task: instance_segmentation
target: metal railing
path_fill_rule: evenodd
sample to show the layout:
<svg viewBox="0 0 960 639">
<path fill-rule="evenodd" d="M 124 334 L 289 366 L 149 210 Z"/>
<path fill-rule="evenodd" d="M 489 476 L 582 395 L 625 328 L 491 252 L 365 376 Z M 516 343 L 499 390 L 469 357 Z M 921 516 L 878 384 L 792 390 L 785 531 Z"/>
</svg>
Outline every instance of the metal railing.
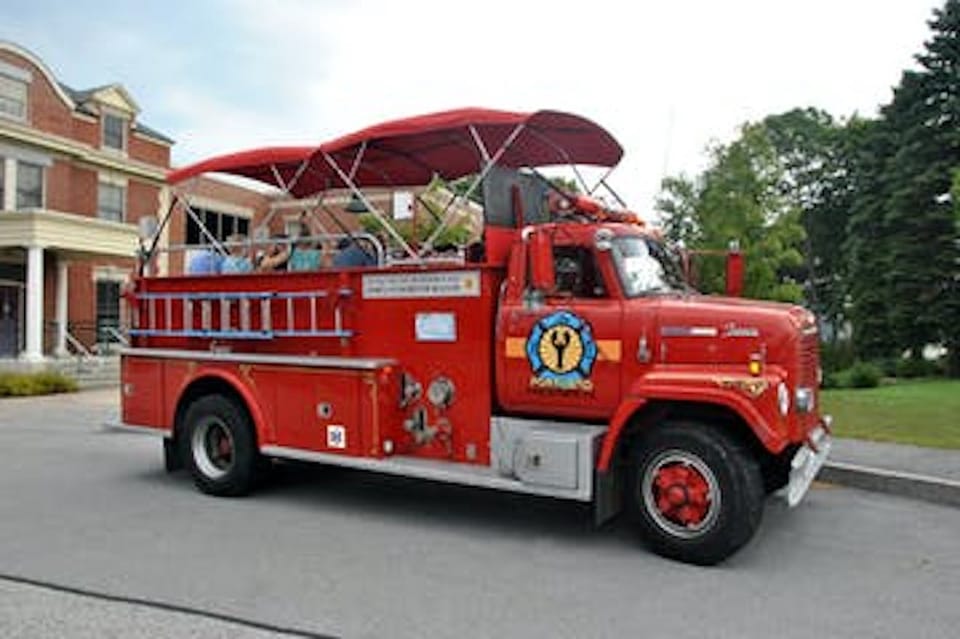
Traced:
<svg viewBox="0 0 960 639">
<path fill-rule="evenodd" d="M 363 255 L 357 254 L 364 265 L 381 266 L 387 263 L 387 256 L 381 240 L 372 233 L 359 232 L 350 234 L 342 233 L 330 233 L 291 237 L 278 236 L 238 241 L 209 241 L 203 244 L 179 244 L 158 248 L 149 262 L 155 266 L 145 272 L 154 274 L 158 270 L 155 263 L 162 254 L 167 257 L 167 271 L 171 270 L 170 257 L 182 257 L 179 270 L 187 274 L 208 274 L 258 272 L 293 270 L 291 260 L 297 251 L 317 251 L 315 263 L 309 268 L 299 270 L 321 270 L 337 266 L 338 257 L 347 250 L 360 251 Z M 278 255 L 286 254 L 287 259 L 277 266 L 265 267 L 268 259 L 274 258 Z M 203 256 L 203 262 L 198 269 L 193 261 L 199 255 Z M 232 257 L 233 264 L 227 264 Z"/>
<path fill-rule="evenodd" d="M 94 322 L 70 322 L 65 333 L 65 345 L 67 352 L 81 361 L 93 360 L 100 356 L 112 354 L 118 346 L 124 347 L 130 345 L 125 326 L 98 325 Z M 58 340 L 58 326 L 56 321 L 46 322 L 45 329 L 47 335 L 46 342 L 56 348 Z"/>
</svg>

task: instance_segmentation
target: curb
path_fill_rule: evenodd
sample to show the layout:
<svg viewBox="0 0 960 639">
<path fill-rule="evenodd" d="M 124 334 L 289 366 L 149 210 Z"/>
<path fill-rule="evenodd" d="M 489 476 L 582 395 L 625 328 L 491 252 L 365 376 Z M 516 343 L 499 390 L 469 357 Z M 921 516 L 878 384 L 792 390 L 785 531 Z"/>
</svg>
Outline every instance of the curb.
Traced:
<svg viewBox="0 0 960 639">
<path fill-rule="evenodd" d="M 884 493 L 921 500 L 941 505 L 946 505 L 960 508 L 960 481 L 952 480 L 833 461 L 827 461 L 819 473 L 818 480 L 860 489 Z"/>
</svg>

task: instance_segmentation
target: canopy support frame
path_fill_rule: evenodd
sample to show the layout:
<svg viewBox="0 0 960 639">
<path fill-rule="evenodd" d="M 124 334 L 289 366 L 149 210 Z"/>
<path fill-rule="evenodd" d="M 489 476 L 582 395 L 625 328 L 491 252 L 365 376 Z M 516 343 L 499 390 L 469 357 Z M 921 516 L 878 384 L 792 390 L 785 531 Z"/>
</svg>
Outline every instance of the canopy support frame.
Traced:
<svg viewBox="0 0 960 639">
<path fill-rule="evenodd" d="M 345 173 L 331 154 L 324 150 L 321 150 L 322 157 L 354 195 L 362 202 L 369 212 L 375 216 L 381 226 L 399 245 L 411 258 L 417 260 L 421 257 L 398 232 L 388 220 L 385 214 L 376 207 L 357 186 L 353 178 Z"/>
<path fill-rule="evenodd" d="M 433 249 L 433 245 L 439 236 L 446 228 L 451 218 L 450 210 L 457 201 L 467 202 L 469 198 L 504 154 L 526 128 L 525 122 L 519 122 L 491 158 L 488 153 L 473 124 L 468 127 L 477 144 L 481 154 L 484 158 L 480 172 L 464 193 L 456 196 L 449 201 L 441 215 L 440 223 L 423 244 L 417 257 L 422 259 L 426 253 Z"/>
</svg>

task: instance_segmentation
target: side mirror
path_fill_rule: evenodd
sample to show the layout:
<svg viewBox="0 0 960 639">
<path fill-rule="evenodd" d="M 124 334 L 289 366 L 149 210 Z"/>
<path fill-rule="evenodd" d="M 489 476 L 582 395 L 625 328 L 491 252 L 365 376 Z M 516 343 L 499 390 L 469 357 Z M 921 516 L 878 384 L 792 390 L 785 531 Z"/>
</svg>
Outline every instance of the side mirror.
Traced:
<svg viewBox="0 0 960 639">
<path fill-rule="evenodd" d="M 734 241 L 730 243 L 726 258 L 726 273 L 725 292 L 727 296 L 735 297 L 739 297 L 743 295 L 744 262 L 743 255 L 740 249 L 738 242 Z"/>
<path fill-rule="evenodd" d="M 528 237 L 528 251 L 530 282 L 531 288 L 548 293 L 552 292 L 556 286 L 554 266 L 553 249 L 550 238 L 545 232 L 534 230 Z"/>
</svg>

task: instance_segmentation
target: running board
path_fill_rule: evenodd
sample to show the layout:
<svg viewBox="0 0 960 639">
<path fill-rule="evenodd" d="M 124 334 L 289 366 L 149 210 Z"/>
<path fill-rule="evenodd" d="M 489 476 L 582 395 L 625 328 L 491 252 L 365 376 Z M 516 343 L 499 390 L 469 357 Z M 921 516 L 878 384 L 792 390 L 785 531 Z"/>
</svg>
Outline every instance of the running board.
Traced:
<svg viewBox="0 0 960 639">
<path fill-rule="evenodd" d="M 453 462 L 398 455 L 382 459 L 357 457 L 278 446 L 262 446 L 261 451 L 265 456 L 332 465 L 412 478 L 518 493 L 551 497 L 582 502 L 591 502 L 593 495 L 592 484 L 571 489 L 553 486 L 530 484 L 498 473 L 488 466 Z"/>
</svg>

